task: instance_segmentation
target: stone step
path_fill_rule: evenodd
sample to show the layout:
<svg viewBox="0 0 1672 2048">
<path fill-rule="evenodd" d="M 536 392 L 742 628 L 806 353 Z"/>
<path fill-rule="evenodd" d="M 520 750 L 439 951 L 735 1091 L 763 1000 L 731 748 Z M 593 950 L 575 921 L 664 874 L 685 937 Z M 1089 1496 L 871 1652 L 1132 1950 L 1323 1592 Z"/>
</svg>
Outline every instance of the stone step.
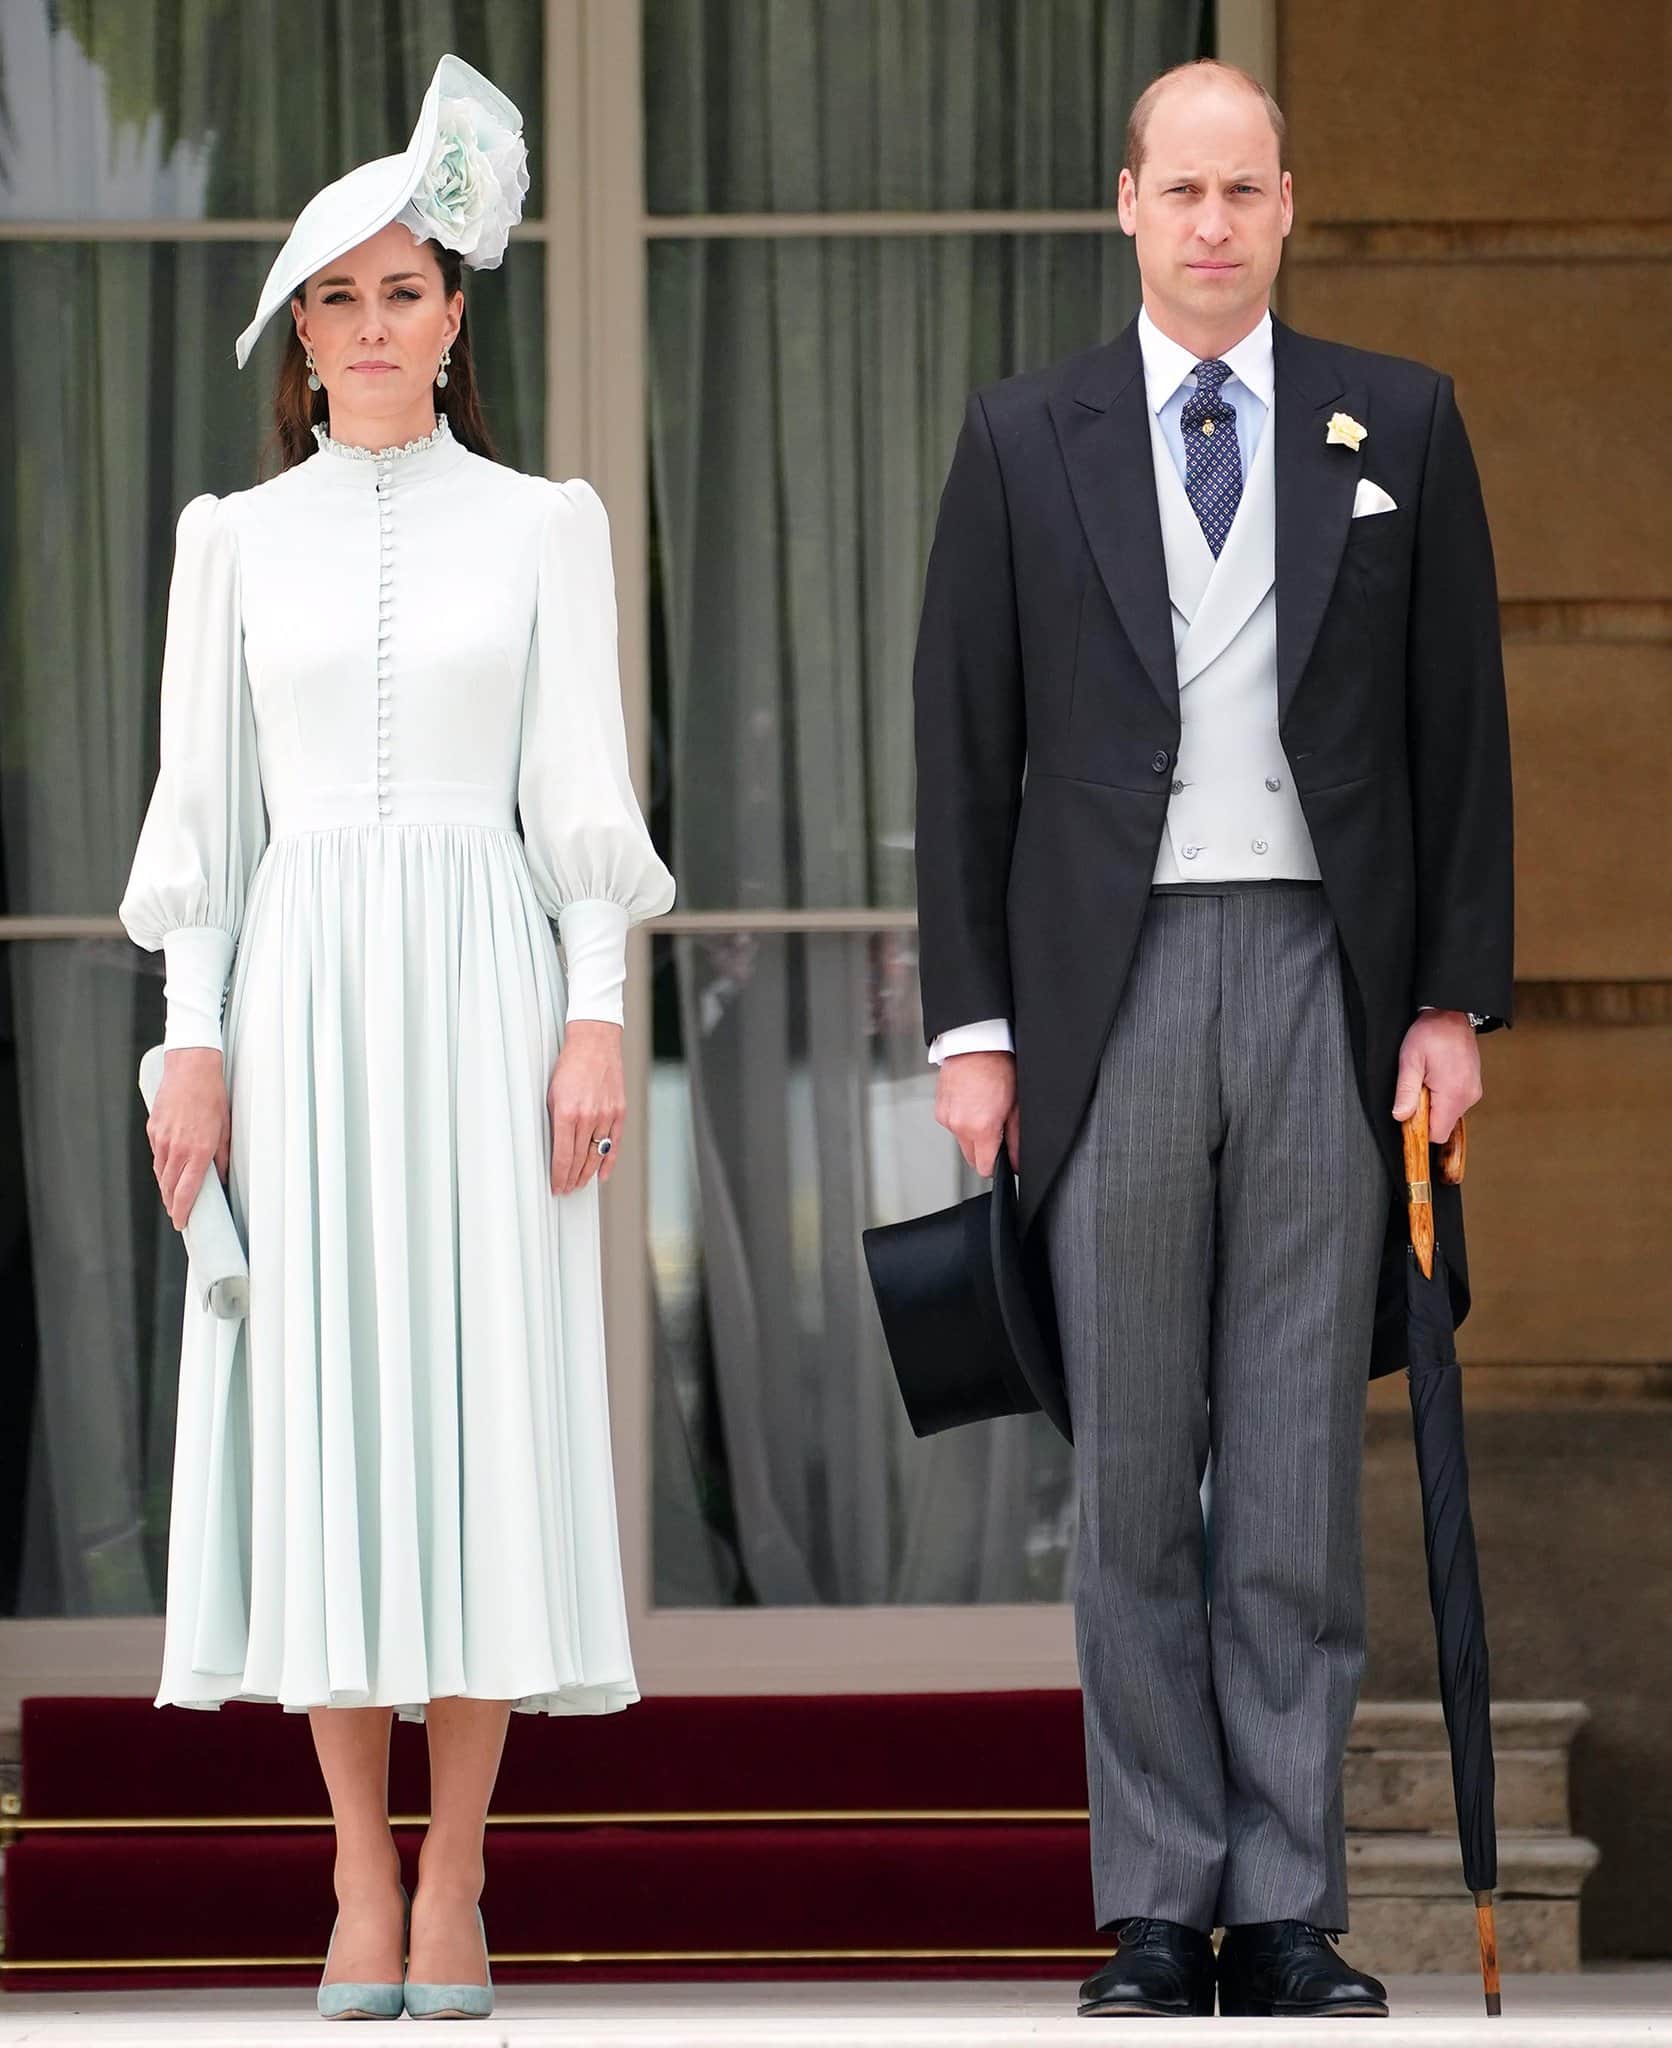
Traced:
<svg viewBox="0 0 1672 2048">
<path fill-rule="evenodd" d="M 1351 1732 L 1344 1774 L 1344 1792 L 1349 1829 L 1375 1833 L 1447 1831 L 1455 1819 L 1448 1747 L 1442 1712 L 1437 1704 L 1368 1702 L 1361 1706 Z M 1499 1829 L 1565 1831 L 1569 1823 L 1569 1771 L 1571 1743 L 1588 1718 L 1588 1709 L 1576 1702 L 1509 1702 L 1494 1707 L 1492 1717 Z"/>
<path fill-rule="evenodd" d="M 1350 1749 L 1447 1750 L 1448 1744 L 1443 1712 L 1437 1701 L 1392 1701 L 1364 1700 L 1357 1709 L 1349 1737 Z M 1567 1750 L 1589 1718 L 1589 1708 L 1581 1701 L 1501 1700 L 1492 1702 L 1491 1721 L 1495 1746 L 1527 1750 Z"/>
<path fill-rule="evenodd" d="M 447 2040 L 523 2048 L 566 2048 L 582 2042 L 601 2048 L 857 2048 L 1087 2048 L 1088 2026 L 1074 2014 L 1074 1983 L 940 1983 L 665 1984 L 546 1986 L 501 1985 L 492 2022 L 461 2025 Z M 1622 2048 L 1666 2048 L 1672 1969 L 1639 1973 L 1588 1972 L 1584 1977 L 1504 1981 L 1504 2015 L 1484 2030 L 1478 1975 L 1393 1979 L 1389 1984 L 1392 2015 L 1365 2037 L 1377 2048 Z M 65 2048 L 93 2048 L 99 2041 L 176 2048 L 315 2048 L 321 2034 L 307 1990 L 167 1991 L 151 1987 L 74 2001 L 50 1994 L 13 1993 L 4 2004 L 19 2039 Z M 1147 2039 L 1170 2048 L 1293 2048 L 1304 2032 L 1289 2021 L 1199 2019 L 1125 2022 L 1112 2038 L 1123 2044 Z"/>
<path fill-rule="evenodd" d="M 1347 1850 L 1348 1885 L 1355 1895 L 1466 1898 L 1458 1839 L 1452 1834 L 1349 1836 Z M 1500 1829 L 1498 1839 L 1499 1892 L 1506 1895 L 1574 1897 L 1600 1859 L 1595 1844 L 1574 1835 Z"/>
<path fill-rule="evenodd" d="M 1448 1749 L 1444 1715 L 1437 1700 L 1363 1700 L 1353 1718 L 1346 1745 L 1350 1749 Z M 1590 1715 L 1584 1700 L 1493 1700 L 1492 1705 L 1492 1744 L 1495 1749 L 1534 1749 L 1567 1754 Z"/>
<path fill-rule="evenodd" d="M 1347 1851 L 1351 1935 L 1346 1947 L 1353 1961 L 1375 1973 L 1464 1971 L 1477 1965 L 1478 1945 L 1473 1899 L 1464 1888 L 1459 1848 L 1452 1835 L 1349 1835 Z M 1499 1884 L 1493 1902 L 1503 1971 L 1562 1972 L 1580 1967 L 1580 1889 L 1600 1858 L 1595 1845 L 1579 1837 L 1540 1830 L 1499 1830 Z"/>
<path fill-rule="evenodd" d="M 1443 1716 L 1428 1703 L 1366 1702 L 1355 1719 L 1347 1758 L 1348 1868 L 1352 1926 L 1347 1954 L 1379 1974 L 1417 1970 L 1467 1972 L 1476 1966 L 1475 1915 L 1462 1881 Z M 1493 1708 L 1500 1839 L 1498 1934 L 1504 1969 L 1524 1973 L 1574 1970 L 1579 1964 L 1579 1893 L 1599 1857 L 1594 1846 L 1567 1831 L 1568 1751 L 1587 1714 L 1578 1703 L 1506 1702 Z M 1061 1922 L 1072 1942 L 1086 1911 L 1083 1828 L 1060 1823 Z M 1028 1783 L 1006 1788 L 1010 1798 L 1037 1796 L 1055 1812 L 1084 1794 L 1054 1780 L 1036 1795 Z M 69 1854 L 78 1838 L 36 1835 L 21 1860 Z M 1004 1828 L 989 1852 L 994 1871 L 1015 1872 L 1016 1833 Z M 63 1759 L 70 1781 L 59 1789 L 58 1815 L 89 1811 L 71 1796 L 79 1782 L 73 1748 Z M 1078 1732 L 1078 1703 L 1070 1699 L 1058 1719 L 1059 1748 Z M 177 1850 L 183 1838 L 165 1827 L 146 1851 L 152 1857 Z M 958 1852 L 979 1862 L 978 1831 L 958 1831 Z M 115 1833 L 105 1839 L 111 1855 L 126 1856 L 135 1838 Z M 135 1793 L 137 1813 L 150 1812 L 155 1788 L 143 1782 Z M 515 1830 L 495 1841 L 494 1855 L 508 1854 L 519 1839 Z M 273 1855 L 292 1854 L 300 1837 L 279 1835 Z M 736 1841 L 722 1833 L 712 1847 L 718 1858 L 736 1849 Z M 266 1799 L 272 1796 L 267 1774 L 250 1771 Z M 115 1901 L 130 1895 L 119 1886 L 110 1906 L 113 1924 L 122 1918 Z M 608 1830 L 589 1866 L 615 1842 Z M 791 1796 L 801 1791 L 799 1778 L 784 1787 Z M 845 1831 L 835 1830 L 831 1840 L 845 1847 Z M 575 1840 L 563 1838 L 564 1854 L 575 1852 Z M 11 1787 L 0 1769 L 0 1793 Z M 681 1829 L 669 1838 L 690 1844 Z M 656 1844 L 658 1865 L 669 1852 Z M 210 1733 L 243 1734 L 233 1726 Z"/>
</svg>

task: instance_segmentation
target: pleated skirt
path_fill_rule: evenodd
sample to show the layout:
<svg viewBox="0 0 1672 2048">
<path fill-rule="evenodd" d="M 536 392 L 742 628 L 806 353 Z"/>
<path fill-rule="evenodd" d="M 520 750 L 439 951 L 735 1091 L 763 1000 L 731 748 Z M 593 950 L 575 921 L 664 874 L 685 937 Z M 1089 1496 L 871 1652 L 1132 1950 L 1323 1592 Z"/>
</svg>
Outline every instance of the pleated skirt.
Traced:
<svg viewBox="0 0 1672 2048">
<path fill-rule="evenodd" d="M 310 1706 L 387 1706 L 420 1721 L 431 1698 L 507 1698 L 522 1712 L 609 1713 L 638 1699 L 627 1636 L 609 1438 L 596 1181 L 569 1197 L 551 1194 L 547 1086 L 560 1044 L 564 986 L 555 943 L 515 830 L 467 824 L 376 824 L 288 834 L 271 843 L 253 879 L 227 1004 L 225 1058 L 232 1122 L 228 1197 L 250 1253 L 250 1313 L 232 1325 L 187 1302 L 183 1338 L 160 1704 L 213 1707 L 232 1699 Z"/>
</svg>

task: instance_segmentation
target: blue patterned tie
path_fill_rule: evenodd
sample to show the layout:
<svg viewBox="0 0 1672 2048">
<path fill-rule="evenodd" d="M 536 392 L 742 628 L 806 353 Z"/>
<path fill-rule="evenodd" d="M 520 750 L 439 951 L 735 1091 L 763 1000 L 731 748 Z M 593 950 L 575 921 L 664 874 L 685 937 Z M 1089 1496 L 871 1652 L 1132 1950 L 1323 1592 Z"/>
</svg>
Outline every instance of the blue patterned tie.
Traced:
<svg viewBox="0 0 1672 2048">
<path fill-rule="evenodd" d="M 1186 493 L 1215 559 L 1220 555 L 1239 504 L 1243 482 L 1234 408 L 1222 395 L 1222 387 L 1233 372 L 1223 360 L 1211 359 L 1195 364 L 1196 388 L 1183 405 L 1182 420 L 1186 451 Z"/>
</svg>

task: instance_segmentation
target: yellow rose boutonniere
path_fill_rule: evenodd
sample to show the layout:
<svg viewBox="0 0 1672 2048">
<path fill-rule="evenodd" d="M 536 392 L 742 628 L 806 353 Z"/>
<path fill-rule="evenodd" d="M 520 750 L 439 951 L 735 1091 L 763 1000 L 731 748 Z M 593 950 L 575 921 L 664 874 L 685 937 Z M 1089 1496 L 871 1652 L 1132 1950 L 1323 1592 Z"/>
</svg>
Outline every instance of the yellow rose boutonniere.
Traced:
<svg viewBox="0 0 1672 2048">
<path fill-rule="evenodd" d="M 1344 444 L 1356 451 L 1367 434 L 1367 428 L 1343 412 L 1337 411 L 1330 418 L 1327 424 L 1326 445 Z"/>
</svg>

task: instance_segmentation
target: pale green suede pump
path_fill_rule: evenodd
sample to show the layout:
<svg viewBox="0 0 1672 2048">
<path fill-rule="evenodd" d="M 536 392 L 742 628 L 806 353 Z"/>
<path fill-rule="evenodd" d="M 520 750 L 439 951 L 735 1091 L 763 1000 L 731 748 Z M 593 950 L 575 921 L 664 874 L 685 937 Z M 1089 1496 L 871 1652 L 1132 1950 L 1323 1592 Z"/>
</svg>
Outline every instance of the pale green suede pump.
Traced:
<svg viewBox="0 0 1672 2048">
<path fill-rule="evenodd" d="M 485 2018 L 493 2011 L 494 1993 L 485 1926 L 478 1906 L 477 1916 L 484 1954 L 485 1984 L 428 1984 L 407 1980 L 405 1986 L 405 2010 L 414 2020 Z"/>
<path fill-rule="evenodd" d="M 320 2017 L 330 2020 L 397 2020 L 403 2011 L 405 1982 L 386 1983 L 326 1982 L 322 1981 L 316 1997 Z M 408 1934 L 410 1929 L 410 1899 L 403 1885 L 402 1894 Z M 325 1975 L 328 1975 L 336 1928 L 334 1923 L 325 1963 Z"/>
</svg>

